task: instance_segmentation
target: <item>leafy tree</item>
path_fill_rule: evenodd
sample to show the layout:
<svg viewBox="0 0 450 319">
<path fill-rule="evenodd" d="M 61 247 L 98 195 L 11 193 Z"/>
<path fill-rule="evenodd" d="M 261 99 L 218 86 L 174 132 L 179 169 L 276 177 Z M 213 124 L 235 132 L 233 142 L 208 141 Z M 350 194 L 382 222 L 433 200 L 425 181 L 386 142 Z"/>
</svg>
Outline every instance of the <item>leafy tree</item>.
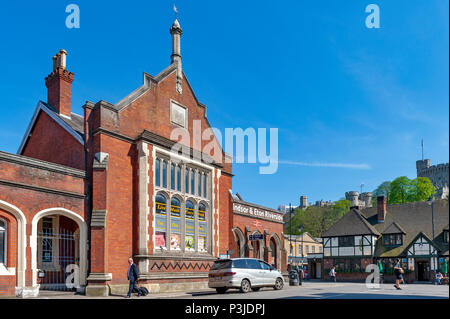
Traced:
<svg viewBox="0 0 450 319">
<path fill-rule="evenodd" d="M 376 205 L 376 198 L 379 196 L 384 196 L 388 202 L 390 196 L 391 190 L 391 183 L 390 181 L 386 181 L 381 184 L 373 191 L 374 199 L 373 204 Z"/>
<path fill-rule="evenodd" d="M 297 208 L 293 214 L 292 220 L 286 224 L 285 230 L 288 235 L 292 228 L 292 235 L 298 235 L 305 232 L 309 232 L 313 237 L 319 237 L 340 218 L 350 210 L 351 202 L 347 200 L 340 200 L 330 207 L 322 207 L 310 206 L 304 210 Z M 299 226 L 302 226 L 302 232 L 299 231 Z"/>
<path fill-rule="evenodd" d="M 417 177 L 417 178 L 411 181 L 411 186 L 410 201 L 425 201 L 429 199 L 430 197 L 436 193 L 436 189 L 429 179 L 425 177 Z"/>
<path fill-rule="evenodd" d="M 386 181 L 379 185 L 377 189 L 374 192 L 374 207 L 376 204 L 376 196 L 386 196 L 388 204 L 401 204 L 409 202 L 424 201 L 428 200 L 431 196 L 435 194 L 436 190 L 435 188 L 429 179 L 425 177 L 419 177 L 412 180 L 405 176 L 397 177 L 393 182 Z"/>
<path fill-rule="evenodd" d="M 390 185 L 391 191 L 390 195 L 387 201 L 388 204 L 402 204 L 408 202 L 410 198 L 410 194 L 412 191 L 412 182 L 409 178 L 405 176 L 401 176 L 392 181 Z"/>
</svg>

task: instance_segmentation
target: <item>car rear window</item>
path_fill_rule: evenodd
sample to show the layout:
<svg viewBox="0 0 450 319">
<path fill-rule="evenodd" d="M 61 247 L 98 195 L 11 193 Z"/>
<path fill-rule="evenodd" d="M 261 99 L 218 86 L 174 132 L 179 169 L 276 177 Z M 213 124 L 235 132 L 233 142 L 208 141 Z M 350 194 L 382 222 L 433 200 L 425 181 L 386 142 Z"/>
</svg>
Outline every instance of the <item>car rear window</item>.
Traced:
<svg viewBox="0 0 450 319">
<path fill-rule="evenodd" d="M 246 259 L 237 259 L 239 260 L 234 260 L 233 263 L 233 268 L 239 268 L 243 269 L 248 268 L 247 261 Z"/>
<path fill-rule="evenodd" d="M 222 269 L 231 268 L 232 262 L 231 260 L 224 260 L 222 261 L 215 261 L 211 268 L 211 270 L 218 270 Z"/>
</svg>

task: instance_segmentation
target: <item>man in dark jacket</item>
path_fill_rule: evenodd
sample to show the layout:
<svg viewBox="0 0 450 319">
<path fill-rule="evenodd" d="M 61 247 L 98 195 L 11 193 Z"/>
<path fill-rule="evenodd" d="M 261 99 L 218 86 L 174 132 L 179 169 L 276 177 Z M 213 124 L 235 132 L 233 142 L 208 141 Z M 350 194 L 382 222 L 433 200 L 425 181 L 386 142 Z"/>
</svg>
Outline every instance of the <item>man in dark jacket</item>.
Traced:
<svg viewBox="0 0 450 319">
<path fill-rule="evenodd" d="M 138 292 L 138 296 L 141 296 L 142 294 L 140 290 L 136 285 L 136 281 L 138 280 L 139 276 L 138 270 L 136 264 L 133 263 L 133 259 L 129 257 L 128 263 L 129 261 L 129 265 L 127 273 L 127 277 L 129 281 L 129 290 L 126 298 L 130 298 L 134 288 Z"/>
</svg>

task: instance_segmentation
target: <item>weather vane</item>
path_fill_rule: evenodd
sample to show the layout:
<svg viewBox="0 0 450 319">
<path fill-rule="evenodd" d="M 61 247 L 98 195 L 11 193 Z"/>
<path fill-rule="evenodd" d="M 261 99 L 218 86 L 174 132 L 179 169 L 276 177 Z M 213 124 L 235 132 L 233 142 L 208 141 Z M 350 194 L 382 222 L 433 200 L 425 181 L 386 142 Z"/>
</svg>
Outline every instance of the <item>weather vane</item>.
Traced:
<svg viewBox="0 0 450 319">
<path fill-rule="evenodd" d="M 176 6 L 174 3 L 173 9 L 175 13 L 175 19 L 177 19 L 177 17 L 178 11 Z"/>
</svg>

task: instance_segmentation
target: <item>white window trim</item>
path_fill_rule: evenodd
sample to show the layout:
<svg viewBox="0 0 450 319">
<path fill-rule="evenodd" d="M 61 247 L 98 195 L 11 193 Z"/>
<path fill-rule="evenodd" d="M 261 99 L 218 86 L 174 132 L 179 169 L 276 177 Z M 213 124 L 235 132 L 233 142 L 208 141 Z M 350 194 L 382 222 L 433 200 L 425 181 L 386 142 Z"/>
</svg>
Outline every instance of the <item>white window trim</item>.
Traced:
<svg viewBox="0 0 450 319">
<path fill-rule="evenodd" d="M 1 221 L 5 224 L 4 233 L 5 234 L 4 241 L 3 246 L 4 244 L 3 250 L 4 248 L 4 263 L 0 263 L 0 266 L 3 266 L 6 270 L 6 266 L 8 263 L 8 248 L 7 250 L 8 244 L 8 223 L 5 219 L 1 218 L 0 217 L 0 221 Z M 1 274 L 1 270 L 0 272 Z"/>
</svg>

